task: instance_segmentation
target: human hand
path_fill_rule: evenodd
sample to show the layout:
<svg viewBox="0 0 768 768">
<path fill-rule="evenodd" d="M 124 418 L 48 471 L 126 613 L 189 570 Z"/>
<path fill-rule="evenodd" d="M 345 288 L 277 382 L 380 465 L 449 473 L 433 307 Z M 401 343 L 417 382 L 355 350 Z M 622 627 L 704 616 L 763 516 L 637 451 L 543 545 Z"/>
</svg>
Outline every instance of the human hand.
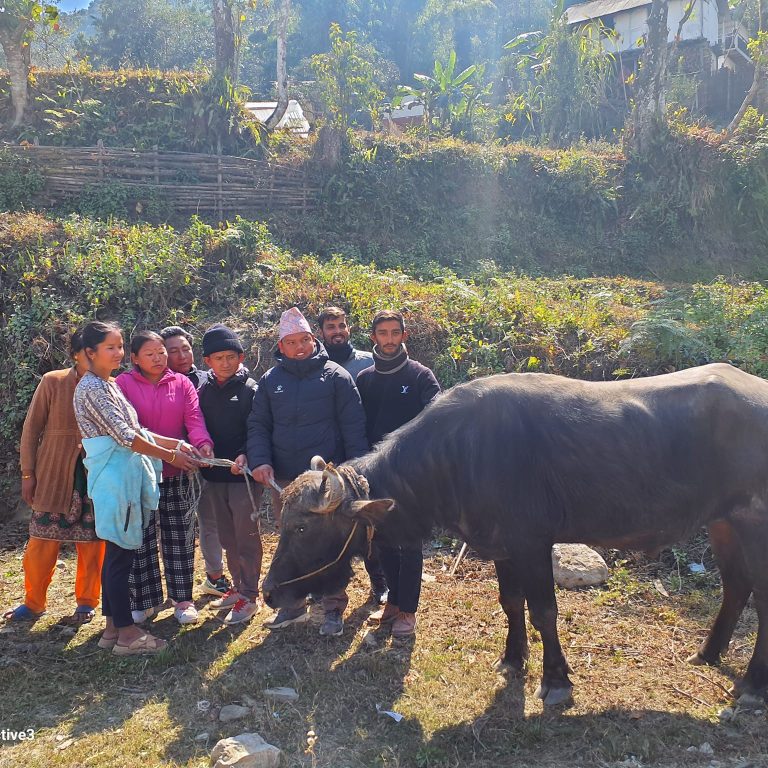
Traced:
<svg viewBox="0 0 768 768">
<path fill-rule="evenodd" d="M 180 450 L 175 452 L 174 460 L 169 464 L 184 471 L 196 471 L 200 466 L 200 461 L 194 456 Z"/>
<path fill-rule="evenodd" d="M 244 468 L 247 467 L 247 457 L 245 454 L 241 454 L 236 457 L 232 466 L 230 470 L 232 474 L 237 475 L 242 474 Z"/>
<path fill-rule="evenodd" d="M 26 479 L 22 479 L 22 485 L 21 492 L 24 502 L 31 507 L 33 503 L 36 486 L 36 477 L 33 475 Z"/>
<path fill-rule="evenodd" d="M 204 444 L 199 450 L 199 455 L 205 458 L 210 458 L 214 457 L 214 452 L 212 446 L 209 444 Z"/>
<path fill-rule="evenodd" d="M 268 464 L 264 464 L 252 470 L 252 477 L 258 482 L 264 485 L 269 485 L 274 479 L 274 472 L 272 466 Z"/>
</svg>

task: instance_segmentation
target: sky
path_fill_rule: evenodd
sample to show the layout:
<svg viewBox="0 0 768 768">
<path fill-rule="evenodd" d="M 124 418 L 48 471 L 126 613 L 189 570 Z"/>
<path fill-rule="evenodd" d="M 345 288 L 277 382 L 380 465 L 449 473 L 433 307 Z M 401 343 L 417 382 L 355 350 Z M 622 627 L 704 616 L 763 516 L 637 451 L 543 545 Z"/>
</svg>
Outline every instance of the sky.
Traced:
<svg viewBox="0 0 768 768">
<path fill-rule="evenodd" d="M 90 4 L 90 0 L 61 0 L 58 4 L 59 9 L 63 11 L 68 12 L 85 8 Z"/>
</svg>

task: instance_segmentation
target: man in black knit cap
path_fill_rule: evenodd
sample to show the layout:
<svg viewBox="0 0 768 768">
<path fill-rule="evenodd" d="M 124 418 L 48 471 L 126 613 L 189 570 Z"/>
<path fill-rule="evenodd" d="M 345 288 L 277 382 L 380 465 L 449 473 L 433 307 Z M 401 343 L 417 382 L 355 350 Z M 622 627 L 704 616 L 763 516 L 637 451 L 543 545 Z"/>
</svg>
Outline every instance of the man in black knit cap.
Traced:
<svg viewBox="0 0 768 768">
<path fill-rule="evenodd" d="M 408 337 L 402 313 L 390 310 L 380 310 L 373 318 L 371 331 L 374 365 L 359 374 L 356 381 L 366 415 L 368 442 L 373 446 L 388 434 L 417 416 L 423 409 L 440 394 L 440 387 L 432 371 L 409 357 L 405 343 Z M 384 608 L 371 615 L 370 622 L 380 624 L 391 623 L 393 637 L 405 637 L 415 633 L 417 611 L 420 593 L 423 559 L 421 547 L 411 549 L 379 546 L 379 557 L 389 589 L 388 599 Z"/>
</svg>

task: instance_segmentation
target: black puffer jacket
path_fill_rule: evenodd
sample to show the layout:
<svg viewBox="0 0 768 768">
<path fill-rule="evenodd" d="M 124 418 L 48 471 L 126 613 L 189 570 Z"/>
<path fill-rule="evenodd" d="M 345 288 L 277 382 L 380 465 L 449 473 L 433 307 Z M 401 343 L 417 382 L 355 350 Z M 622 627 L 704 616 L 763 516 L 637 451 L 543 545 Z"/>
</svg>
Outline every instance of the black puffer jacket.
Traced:
<svg viewBox="0 0 768 768">
<path fill-rule="evenodd" d="M 288 359 L 276 353 L 277 364 L 263 375 L 259 381 L 248 422 L 247 454 L 249 467 L 253 469 L 264 464 L 272 465 L 277 479 L 290 480 L 307 470 L 313 455 L 320 455 L 327 461 L 338 463 L 364 454 L 368 449 L 365 427 L 366 421 L 359 394 L 351 377 L 342 367 L 330 361 L 323 345 L 318 341 L 312 357 L 301 360 Z"/>
<path fill-rule="evenodd" d="M 198 392 L 200 407 L 204 417 L 207 429 L 214 443 L 214 453 L 216 457 L 233 460 L 246 451 L 247 423 L 257 383 L 250 376 L 248 369 L 242 366 L 223 386 L 219 386 L 214 374 L 210 371 Z M 207 481 L 236 483 L 245 481 L 242 475 L 233 475 L 230 470 L 224 467 L 211 467 L 200 470 Z"/>
</svg>

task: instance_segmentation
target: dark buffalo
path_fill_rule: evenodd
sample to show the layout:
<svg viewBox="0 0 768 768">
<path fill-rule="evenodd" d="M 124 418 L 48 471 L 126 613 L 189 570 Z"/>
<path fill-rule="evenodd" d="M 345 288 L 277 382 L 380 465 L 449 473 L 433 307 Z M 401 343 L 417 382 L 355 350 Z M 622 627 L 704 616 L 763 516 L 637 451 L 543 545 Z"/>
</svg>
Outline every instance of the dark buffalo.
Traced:
<svg viewBox="0 0 768 768">
<path fill-rule="evenodd" d="M 755 648 L 739 690 L 763 695 L 768 682 L 768 382 L 721 363 L 651 378 L 609 383 L 593 383 L 540 374 L 513 374 L 488 377 L 454 387 L 411 422 L 387 437 L 372 453 L 333 469 L 320 461 L 285 489 L 283 523 L 279 544 L 264 584 L 264 596 L 270 606 L 281 607 L 308 593 L 332 592 L 348 584 L 352 571 L 350 559 L 367 551 L 367 532 L 388 544 L 416 546 L 438 524 L 463 537 L 482 557 L 494 560 L 500 587 L 500 602 L 508 618 L 509 629 L 501 666 L 522 670 L 528 655 L 524 605 L 543 642 L 543 674 L 538 694 L 548 705 L 566 700 L 571 694 L 570 670 L 558 640 L 551 549 L 554 542 L 576 542 L 614 548 L 656 551 L 706 526 L 723 581 L 723 604 L 708 636 L 691 662 L 715 664 L 727 647 L 737 621 L 751 593 L 760 623 Z"/>
</svg>

